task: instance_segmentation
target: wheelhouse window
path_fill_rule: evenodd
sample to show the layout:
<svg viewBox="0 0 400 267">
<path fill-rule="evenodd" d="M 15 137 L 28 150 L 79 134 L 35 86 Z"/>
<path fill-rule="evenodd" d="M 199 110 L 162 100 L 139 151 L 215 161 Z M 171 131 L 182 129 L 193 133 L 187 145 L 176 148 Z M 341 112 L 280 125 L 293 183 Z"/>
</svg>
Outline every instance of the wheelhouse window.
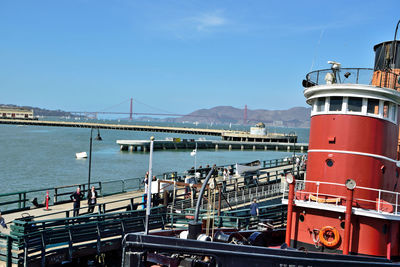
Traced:
<svg viewBox="0 0 400 267">
<path fill-rule="evenodd" d="M 389 103 L 388 101 L 384 101 L 383 110 L 383 117 L 385 118 L 389 118 Z"/>
<path fill-rule="evenodd" d="M 343 97 L 332 97 L 331 96 L 330 101 L 329 111 L 341 111 L 342 109 Z"/>
<path fill-rule="evenodd" d="M 396 117 L 396 105 L 392 103 L 390 103 L 389 110 L 389 116 L 390 120 L 391 120 L 395 121 Z"/>
<path fill-rule="evenodd" d="M 316 111 L 319 112 L 324 112 L 325 110 L 325 99 L 324 97 L 322 98 L 318 98 L 316 102 Z"/>
<path fill-rule="evenodd" d="M 375 99 L 368 99 L 367 109 L 367 113 L 372 114 L 379 115 L 379 100 Z"/>
<path fill-rule="evenodd" d="M 361 112 L 362 110 L 363 101 L 362 98 L 354 97 L 349 97 L 348 100 L 348 111 L 351 112 Z"/>
</svg>

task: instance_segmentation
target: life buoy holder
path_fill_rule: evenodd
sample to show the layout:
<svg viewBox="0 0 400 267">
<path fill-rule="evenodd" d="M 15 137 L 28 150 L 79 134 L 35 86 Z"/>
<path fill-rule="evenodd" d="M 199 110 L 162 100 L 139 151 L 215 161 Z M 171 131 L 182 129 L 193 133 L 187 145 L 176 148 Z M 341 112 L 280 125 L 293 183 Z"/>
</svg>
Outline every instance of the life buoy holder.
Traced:
<svg viewBox="0 0 400 267">
<path fill-rule="evenodd" d="M 335 227 L 328 226 L 324 226 L 319 232 L 319 239 L 322 244 L 327 247 L 334 247 L 339 243 L 340 239 L 340 235 L 338 231 Z"/>
</svg>

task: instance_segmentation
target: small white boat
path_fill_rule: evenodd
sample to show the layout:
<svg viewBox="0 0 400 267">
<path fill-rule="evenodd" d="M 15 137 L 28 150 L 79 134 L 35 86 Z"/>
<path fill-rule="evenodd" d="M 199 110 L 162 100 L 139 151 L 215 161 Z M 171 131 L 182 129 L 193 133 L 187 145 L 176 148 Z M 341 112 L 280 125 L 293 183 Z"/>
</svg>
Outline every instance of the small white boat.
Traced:
<svg viewBox="0 0 400 267">
<path fill-rule="evenodd" d="M 261 169 L 261 166 L 259 165 L 251 166 L 247 165 L 236 164 L 236 175 L 241 175 L 246 172 L 252 172 L 259 171 L 257 170 Z"/>
<path fill-rule="evenodd" d="M 87 154 L 87 152 L 80 152 L 76 153 L 76 158 L 79 159 L 83 159 L 88 157 Z"/>
</svg>

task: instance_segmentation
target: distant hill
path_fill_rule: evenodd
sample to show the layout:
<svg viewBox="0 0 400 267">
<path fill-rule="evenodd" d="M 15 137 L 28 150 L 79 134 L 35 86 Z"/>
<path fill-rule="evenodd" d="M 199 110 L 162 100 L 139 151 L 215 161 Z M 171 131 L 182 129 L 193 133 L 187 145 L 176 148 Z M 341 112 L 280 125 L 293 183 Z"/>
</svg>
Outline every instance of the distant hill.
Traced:
<svg viewBox="0 0 400 267">
<path fill-rule="evenodd" d="M 300 127 L 309 127 L 311 108 L 299 107 L 296 107 L 285 110 L 271 110 L 257 109 L 255 110 L 247 109 L 247 124 L 253 125 L 259 122 L 262 122 L 268 126 Z M 185 116 L 173 118 L 172 117 L 166 118 L 140 117 L 135 119 L 146 121 L 163 121 L 176 123 L 187 122 L 191 122 L 221 124 L 227 124 L 231 123 L 236 124 L 243 124 L 244 114 L 244 109 L 241 109 L 230 106 L 219 106 L 208 109 L 199 109 Z M 62 110 L 51 110 L 28 106 L 20 106 L 9 104 L 5 105 L 0 103 L 0 106 L 21 107 L 35 110 L 34 111 L 34 116 L 60 116 L 81 117 Z"/>
<path fill-rule="evenodd" d="M 10 104 L 0 104 L 0 108 L 1 106 L 12 107 L 25 108 L 29 109 L 33 109 L 33 112 L 34 116 L 61 116 L 80 117 L 75 115 L 74 115 L 69 112 L 64 111 L 60 110 L 52 110 L 44 109 L 36 107 L 26 106 L 21 106 Z"/>
<path fill-rule="evenodd" d="M 285 110 L 267 110 L 259 109 L 255 110 L 247 109 L 247 124 L 254 124 L 260 122 L 262 122 L 270 126 L 303 127 L 309 127 L 311 108 L 299 107 L 296 107 Z M 185 116 L 177 118 L 168 118 L 167 121 L 174 122 L 189 122 L 210 123 L 218 124 L 237 123 L 243 123 L 244 115 L 244 109 L 241 109 L 230 106 L 218 106 L 210 109 L 201 109 L 193 112 Z"/>
</svg>

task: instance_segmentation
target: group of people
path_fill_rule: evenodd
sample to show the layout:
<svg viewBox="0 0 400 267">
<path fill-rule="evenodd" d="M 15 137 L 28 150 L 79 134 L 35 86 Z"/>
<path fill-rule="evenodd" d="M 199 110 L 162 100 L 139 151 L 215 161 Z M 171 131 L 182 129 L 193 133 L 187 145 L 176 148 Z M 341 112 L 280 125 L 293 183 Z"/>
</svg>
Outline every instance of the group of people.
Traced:
<svg viewBox="0 0 400 267">
<path fill-rule="evenodd" d="M 147 171 L 145 175 L 145 177 L 143 181 L 143 182 L 145 186 L 145 192 L 147 192 L 147 188 L 149 180 L 149 172 Z M 157 180 L 156 176 L 153 176 L 152 179 L 152 181 L 156 181 Z"/>
<path fill-rule="evenodd" d="M 295 159 L 295 169 L 297 170 L 297 174 L 301 173 L 300 172 L 300 171 L 304 171 L 306 170 L 307 156 L 305 155 L 301 155 L 303 156 L 297 156 Z"/>
<path fill-rule="evenodd" d="M 75 192 L 70 195 L 70 199 L 73 201 L 73 216 L 75 217 L 79 216 L 80 208 L 80 204 L 83 199 L 84 199 L 84 195 L 81 191 L 79 187 L 78 187 Z M 94 208 L 97 203 L 97 199 L 98 195 L 96 190 L 94 186 L 92 186 L 87 196 L 88 206 L 88 213 L 92 213 L 94 210 Z"/>
<path fill-rule="evenodd" d="M 232 182 L 232 176 L 233 174 L 230 167 L 229 166 L 229 170 L 228 168 L 225 168 L 224 167 L 222 175 L 223 173 L 222 188 L 224 194 L 226 192 L 226 188 L 227 182 L 228 181 L 230 185 Z"/>
</svg>

